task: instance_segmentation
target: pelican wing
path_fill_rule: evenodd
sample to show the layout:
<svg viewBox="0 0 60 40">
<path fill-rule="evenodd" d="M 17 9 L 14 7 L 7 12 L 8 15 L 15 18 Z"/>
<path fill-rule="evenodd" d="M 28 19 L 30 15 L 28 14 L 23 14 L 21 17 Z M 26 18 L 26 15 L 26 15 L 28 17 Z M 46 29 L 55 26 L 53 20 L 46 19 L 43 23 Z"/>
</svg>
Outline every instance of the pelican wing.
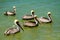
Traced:
<svg viewBox="0 0 60 40">
<path fill-rule="evenodd" d="M 43 19 L 47 19 L 48 21 L 48 18 L 44 17 L 40 17 Z"/>
<path fill-rule="evenodd" d="M 37 18 L 39 22 L 49 22 L 49 20 L 45 18 Z"/>
</svg>

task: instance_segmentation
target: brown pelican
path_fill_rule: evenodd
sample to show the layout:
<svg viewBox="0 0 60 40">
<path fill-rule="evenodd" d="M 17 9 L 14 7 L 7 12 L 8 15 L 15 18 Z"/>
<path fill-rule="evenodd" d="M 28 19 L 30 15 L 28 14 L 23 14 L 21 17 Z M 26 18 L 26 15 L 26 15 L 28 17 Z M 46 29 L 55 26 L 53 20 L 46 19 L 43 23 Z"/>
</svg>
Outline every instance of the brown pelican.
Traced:
<svg viewBox="0 0 60 40">
<path fill-rule="evenodd" d="M 34 19 L 33 15 L 34 17 L 34 10 L 31 10 L 31 15 L 25 15 L 21 18 L 24 20 L 29 20 Z"/>
<path fill-rule="evenodd" d="M 20 24 L 19 25 L 19 21 L 17 20 L 14 21 L 15 25 L 17 25 L 17 27 L 12 27 L 7 29 L 4 33 L 6 35 L 14 34 L 18 32 L 20 32 L 20 28 L 24 31 Z"/>
<path fill-rule="evenodd" d="M 38 26 L 38 22 L 36 14 L 34 17 L 34 22 L 32 21 L 27 21 L 23 23 L 25 24 L 22 24 L 26 27 L 33 27 Z"/>
<path fill-rule="evenodd" d="M 51 12 L 48 12 L 48 18 L 45 17 L 37 18 L 40 23 L 51 23 L 52 21 L 51 16 Z"/>
<path fill-rule="evenodd" d="M 4 15 L 11 16 L 16 15 L 16 8 L 17 7 L 13 6 L 13 11 L 8 11 L 4 12 Z"/>
</svg>

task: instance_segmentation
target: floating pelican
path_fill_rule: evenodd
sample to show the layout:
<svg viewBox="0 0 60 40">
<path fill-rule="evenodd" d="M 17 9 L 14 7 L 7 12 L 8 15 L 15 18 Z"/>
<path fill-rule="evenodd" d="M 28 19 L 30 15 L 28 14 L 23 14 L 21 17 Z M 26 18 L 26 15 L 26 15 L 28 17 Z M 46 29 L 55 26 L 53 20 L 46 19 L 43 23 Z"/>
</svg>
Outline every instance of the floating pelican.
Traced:
<svg viewBox="0 0 60 40">
<path fill-rule="evenodd" d="M 20 24 L 19 25 L 19 21 L 17 20 L 14 21 L 15 25 L 17 25 L 17 27 L 12 27 L 7 29 L 4 33 L 6 35 L 14 34 L 18 32 L 20 32 L 20 28 L 24 31 Z"/>
<path fill-rule="evenodd" d="M 26 27 L 33 27 L 38 26 L 38 22 L 36 14 L 34 17 L 34 22 L 32 21 L 28 21 L 23 23 L 25 24 L 22 24 Z"/>
<path fill-rule="evenodd" d="M 8 11 L 4 12 L 4 15 L 11 16 L 17 15 L 16 14 L 16 8 L 17 7 L 13 6 L 13 11 Z"/>
<path fill-rule="evenodd" d="M 31 15 L 25 15 L 21 18 L 24 20 L 29 20 L 34 19 L 33 15 L 34 17 L 34 10 L 31 10 Z"/>
<path fill-rule="evenodd" d="M 48 12 L 48 18 L 45 17 L 37 18 L 40 23 L 51 23 L 52 21 L 51 16 L 51 12 Z"/>
</svg>

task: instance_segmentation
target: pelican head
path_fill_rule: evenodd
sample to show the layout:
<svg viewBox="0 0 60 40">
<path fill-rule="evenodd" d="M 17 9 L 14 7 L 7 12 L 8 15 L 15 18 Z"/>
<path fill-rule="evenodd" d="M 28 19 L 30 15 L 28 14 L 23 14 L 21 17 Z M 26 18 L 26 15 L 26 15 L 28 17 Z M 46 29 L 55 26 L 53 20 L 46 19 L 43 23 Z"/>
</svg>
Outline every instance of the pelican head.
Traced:
<svg viewBox="0 0 60 40">
<path fill-rule="evenodd" d="M 16 19 L 15 18 L 14 23 L 16 25 L 18 25 L 16 24 L 20 22 Z"/>
<path fill-rule="evenodd" d="M 16 6 L 13 6 L 13 9 L 15 13 L 16 11 Z"/>
<path fill-rule="evenodd" d="M 13 6 L 13 8 L 16 8 L 16 6 Z"/>
<path fill-rule="evenodd" d="M 34 15 L 34 20 L 39 21 L 37 19 L 37 15 Z"/>
<path fill-rule="evenodd" d="M 48 15 L 51 15 L 51 12 L 48 12 Z"/>
<path fill-rule="evenodd" d="M 34 15 L 34 18 L 37 18 L 37 15 Z"/>
<path fill-rule="evenodd" d="M 34 15 L 34 10 L 31 10 L 31 15 Z"/>
<path fill-rule="evenodd" d="M 37 15 L 34 15 L 34 19 L 37 25 L 39 22 L 37 18 Z"/>
</svg>

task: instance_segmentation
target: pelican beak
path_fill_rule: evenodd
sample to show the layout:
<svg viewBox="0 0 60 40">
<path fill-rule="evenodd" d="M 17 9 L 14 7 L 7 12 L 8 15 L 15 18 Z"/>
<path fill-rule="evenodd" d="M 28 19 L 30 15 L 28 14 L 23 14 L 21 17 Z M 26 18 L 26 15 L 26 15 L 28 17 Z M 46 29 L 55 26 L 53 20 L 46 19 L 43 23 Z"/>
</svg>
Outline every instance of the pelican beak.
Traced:
<svg viewBox="0 0 60 40">
<path fill-rule="evenodd" d="M 24 32 L 24 30 L 20 25 L 20 27 Z"/>
<path fill-rule="evenodd" d="M 24 30 L 20 24 L 18 23 L 20 22 L 17 22 L 18 26 L 24 31 Z"/>
</svg>

